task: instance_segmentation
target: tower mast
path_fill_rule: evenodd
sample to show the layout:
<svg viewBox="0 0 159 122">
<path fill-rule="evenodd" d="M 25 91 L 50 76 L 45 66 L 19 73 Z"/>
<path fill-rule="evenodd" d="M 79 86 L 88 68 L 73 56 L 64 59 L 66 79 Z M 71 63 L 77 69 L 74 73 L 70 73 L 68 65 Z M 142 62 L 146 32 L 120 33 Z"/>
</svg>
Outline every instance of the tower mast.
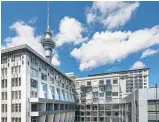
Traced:
<svg viewBox="0 0 159 122">
<path fill-rule="evenodd" d="M 49 5 L 49 0 L 47 3 L 47 10 L 48 8 L 47 13 L 47 28 L 49 31 L 50 27 L 50 17 L 49 12 L 50 14 Z"/>
</svg>

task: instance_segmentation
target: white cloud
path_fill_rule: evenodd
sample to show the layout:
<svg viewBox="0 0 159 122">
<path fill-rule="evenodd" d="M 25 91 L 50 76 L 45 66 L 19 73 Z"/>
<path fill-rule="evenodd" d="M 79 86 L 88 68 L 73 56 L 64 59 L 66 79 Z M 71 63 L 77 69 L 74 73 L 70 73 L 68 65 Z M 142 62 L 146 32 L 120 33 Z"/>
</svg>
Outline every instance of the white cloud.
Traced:
<svg viewBox="0 0 159 122">
<path fill-rule="evenodd" d="M 35 17 L 31 18 L 28 22 L 28 24 L 32 24 L 36 23 L 36 22 L 38 18 L 39 17 Z"/>
<path fill-rule="evenodd" d="M 52 58 L 52 64 L 57 65 L 55 66 L 60 66 L 60 63 L 59 56 L 55 51 L 54 54 Z"/>
<path fill-rule="evenodd" d="M 35 50 L 40 54 L 43 56 L 45 56 L 44 50 L 41 44 L 40 45 L 40 41 L 42 37 L 43 36 L 37 35 L 35 33 L 35 28 L 34 28 L 22 21 L 18 21 L 14 23 L 12 24 L 14 25 L 10 26 L 10 30 L 14 31 L 16 32 L 16 36 L 12 37 L 8 37 L 4 39 L 5 45 L 1 45 L 3 46 L 3 48 L 13 47 L 18 45 L 27 44 Z M 60 64 L 57 54 L 55 53 L 53 57 L 54 62 L 55 64 L 53 65 L 58 65 Z"/>
<path fill-rule="evenodd" d="M 111 29 L 121 26 L 125 25 L 130 19 L 133 13 L 139 6 L 140 5 L 139 2 L 131 2 L 111 1 L 97 1 L 93 2 L 92 8 L 87 9 L 86 15 L 87 23 L 97 22 L 97 21 L 105 26 L 106 28 Z"/>
<path fill-rule="evenodd" d="M 86 17 L 87 15 L 86 19 L 87 17 L 87 22 L 88 24 L 92 22 L 93 22 L 94 18 L 95 20 L 95 15 L 94 15 L 91 13 L 87 13 Z"/>
<path fill-rule="evenodd" d="M 140 61 L 138 61 L 134 63 L 130 68 L 131 70 L 136 69 L 141 69 L 146 67 L 144 63 Z"/>
<path fill-rule="evenodd" d="M 60 46 L 64 44 L 65 43 L 71 43 L 75 44 L 75 45 L 83 42 L 87 40 L 87 38 L 83 38 L 82 34 L 85 30 L 85 29 L 81 23 L 77 20 L 73 18 L 68 17 L 64 17 L 60 22 L 59 32 L 56 37 L 57 41 L 56 42 L 57 46 Z"/>
<path fill-rule="evenodd" d="M 159 50 L 147 49 L 144 51 L 143 52 L 141 58 L 141 59 L 146 57 L 149 56 L 156 54 Z"/>
<path fill-rule="evenodd" d="M 116 62 L 116 61 L 120 61 L 125 58 L 129 55 L 145 49 L 154 45 L 158 45 L 159 43 L 159 25 L 158 25 L 148 29 L 143 29 L 132 32 L 130 31 L 125 32 L 117 31 L 113 32 L 109 31 L 101 32 L 102 33 L 97 32 L 93 35 L 92 39 L 87 42 L 83 43 L 80 48 L 75 48 L 70 52 L 71 56 L 77 59 L 80 63 L 79 69 L 82 70 L 90 69 L 103 65 Z"/>
</svg>

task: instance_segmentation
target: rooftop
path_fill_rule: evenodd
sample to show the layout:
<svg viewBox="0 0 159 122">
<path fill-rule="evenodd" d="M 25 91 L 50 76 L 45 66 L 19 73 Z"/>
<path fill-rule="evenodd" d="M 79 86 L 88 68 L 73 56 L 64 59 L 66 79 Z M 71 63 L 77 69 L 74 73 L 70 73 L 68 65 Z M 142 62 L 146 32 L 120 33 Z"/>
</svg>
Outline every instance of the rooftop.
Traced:
<svg viewBox="0 0 159 122">
<path fill-rule="evenodd" d="M 57 71 L 62 74 L 66 77 L 73 82 L 73 80 L 66 75 L 66 74 L 62 72 L 57 68 L 50 62 L 45 58 L 38 53 L 36 51 L 26 44 L 22 44 L 24 45 L 15 46 L 15 47 L 8 48 L 1 50 L 1 54 L 3 55 L 4 54 L 9 53 L 20 50 L 26 50 L 32 53 L 41 59 L 46 63 L 52 67 Z"/>
<path fill-rule="evenodd" d="M 88 75 L 88 77 L 94 76 L 107 75 L 117 73 L 124 73 L 133 71 L 144 70 L 149 70 L 151 68 L 144 68 L 140 69 L 136 69 L 130 70 L 125 70 L 112 72 L 101 73 Z"/>
</svg>

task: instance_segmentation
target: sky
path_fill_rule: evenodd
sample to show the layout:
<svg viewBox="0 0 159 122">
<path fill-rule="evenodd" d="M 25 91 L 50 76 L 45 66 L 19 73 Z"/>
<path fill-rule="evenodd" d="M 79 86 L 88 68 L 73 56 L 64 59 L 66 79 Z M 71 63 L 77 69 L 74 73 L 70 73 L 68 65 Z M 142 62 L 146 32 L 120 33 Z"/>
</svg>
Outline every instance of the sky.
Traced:
<svg viewBox="0 0 159 122">
<path fill-rule="evenodd" d="M 159 8 L 159 2 L 90 2 L 64 2 L 50 2 L 50 27 L 53 34 L 53 39 L 56 43 L 56 47 L 52 55 L 52 63 L 62 71 L 66 73 L 69 72 L 74 72 L 77 77 L 85 77 L 90 74 L 109 72 L 124 70 L 145 68 L 150 68 L 149 73 L 149 86 L 152 87 L 155 83 L 159 82 L 159 18 L 158 14 Z M 46 31 L 47 23 L 47 2 L 30 2 L 32 1 L 24 2 L 3 2 L 1 4 L 1 33 L 1 45 L 2 49 L 23 44 L 27 44 L 39 53 L 44 56 L 44 51 L 39 41 L 44 37 L 44 32 Z"/>
</svg>

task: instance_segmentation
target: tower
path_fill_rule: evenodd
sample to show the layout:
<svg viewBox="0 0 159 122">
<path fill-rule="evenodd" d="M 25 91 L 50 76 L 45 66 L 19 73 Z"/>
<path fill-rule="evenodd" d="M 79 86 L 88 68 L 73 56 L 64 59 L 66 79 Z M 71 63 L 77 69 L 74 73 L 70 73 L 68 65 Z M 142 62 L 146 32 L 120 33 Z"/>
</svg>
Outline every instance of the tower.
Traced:
<svg viewBox="0 0 159 122">
<path fill-rule="evenodd" d="M 49 11 L 50 13 L 49 8 L 49 1 L 47 4 L 48 11 L 47 9 L 47 29 L 45 33 L 45 38 L 41 40 L 41 43 L 45 51 L 45 56 L 48 61 L 51 62 L 52 58 L 52 52 L 55 47 L 55 43 L 52 39 L 52 34 L 50 28 L 50 20 Z"/>
</svg>

